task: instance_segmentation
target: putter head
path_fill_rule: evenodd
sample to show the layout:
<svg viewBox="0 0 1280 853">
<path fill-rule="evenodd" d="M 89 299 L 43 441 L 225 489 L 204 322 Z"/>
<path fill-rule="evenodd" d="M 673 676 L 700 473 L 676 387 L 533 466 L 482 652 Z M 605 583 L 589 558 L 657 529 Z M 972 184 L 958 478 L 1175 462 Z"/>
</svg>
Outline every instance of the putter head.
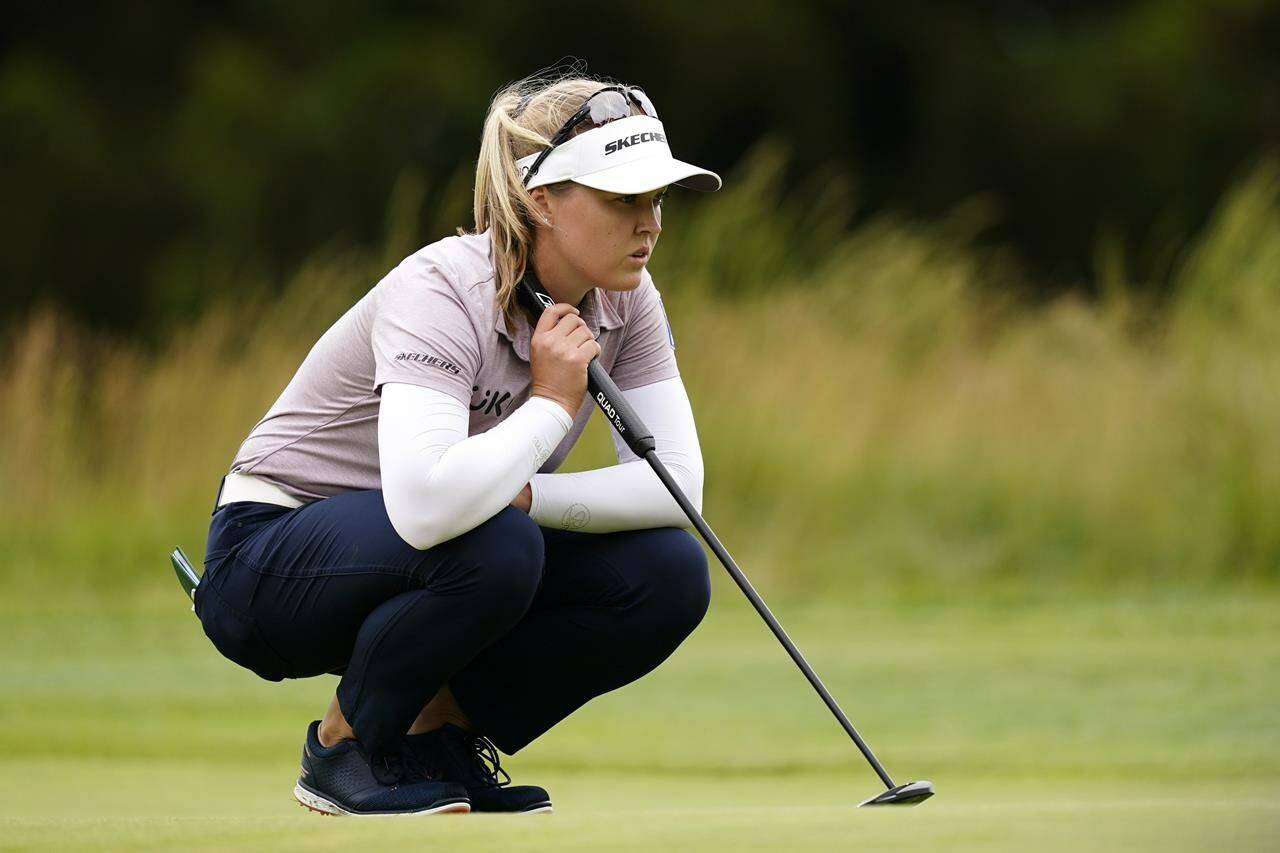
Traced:
<svg viewBox="0 0 1280 853">
<path fill-rule="evenodd" d="M 935 794 L 933 784 L 929 781 L 916 781 L 894 787 L 860 803 L 858 807 L 869 806 L 898 805 L 917 805 Z"/>
</svg>

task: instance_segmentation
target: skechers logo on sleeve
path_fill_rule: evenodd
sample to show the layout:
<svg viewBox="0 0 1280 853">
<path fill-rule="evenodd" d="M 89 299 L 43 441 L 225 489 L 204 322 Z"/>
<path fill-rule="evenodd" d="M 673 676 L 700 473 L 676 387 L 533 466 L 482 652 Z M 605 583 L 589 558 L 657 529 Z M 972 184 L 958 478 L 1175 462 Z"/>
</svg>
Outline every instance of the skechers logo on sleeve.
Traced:
<svg viewBox="0 0 1280 853">
<path fill-rule="evenodd" d="M 394 359 L 396 361 L 416 362 L 436 366 L 441 368 L 455 375 L 460 375 L 460 367 L 449 361 L 430 354 L 413 352 L 401 352 L 396 355 Z"/>
<path fill-rule="evenodd" d="M 605 144 L 604 153 L 606 156 L 617 152 L 625 148 L 633 145 L 656 141 L 665 143 L 666 139 L 665 134 L 658 132 L 644 132 L 627 137 L 621 138 Z"/>
</svg>

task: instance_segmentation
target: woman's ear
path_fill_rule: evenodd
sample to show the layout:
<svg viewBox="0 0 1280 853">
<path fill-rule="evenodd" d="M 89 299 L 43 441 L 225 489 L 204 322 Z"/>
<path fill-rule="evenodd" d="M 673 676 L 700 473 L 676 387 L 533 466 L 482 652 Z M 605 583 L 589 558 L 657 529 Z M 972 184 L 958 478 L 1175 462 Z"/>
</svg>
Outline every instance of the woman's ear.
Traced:
<svg viewBox="0 0 1280 853">
<path fill-rule="evenodd" d="M 533 188 L 530 192 L 530 196 L 536 225 L 550 226 L 552 222 L 552 215 L 549 192 L 545 185 Z"/>
</svg>

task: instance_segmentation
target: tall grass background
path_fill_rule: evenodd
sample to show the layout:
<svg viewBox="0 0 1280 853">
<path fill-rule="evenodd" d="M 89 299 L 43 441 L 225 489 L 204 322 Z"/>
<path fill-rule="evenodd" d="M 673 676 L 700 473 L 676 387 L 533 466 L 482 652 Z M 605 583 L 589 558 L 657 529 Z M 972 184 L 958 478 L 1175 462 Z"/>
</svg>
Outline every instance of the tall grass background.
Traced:
<svg viewBox="0 0 1280 853">
<path fill-rule="evenodd" d="M 978 201 L 930 224 L 879 214 L 849 227 L 854 198 L 847 181 L 821 175 L 809 192 L 782 194 L 785 153 L 766 145 L 756 150 L 721 193 L 704 200 L 673 196 L 652 268 L 674 329 L 680 368 L 695 409 L 707 470 L 705 515 L 759 586 L 794 595 L 960 596 L 1004 591 L 1052 594 L 1061 589 L 1275 584 L 1280 569 L 1280 164 L 1266 159 L 1226 190 L 1208 225 L 1179 255 L 1163 293 L 1127 280 L 1121 256 L 1100 246 L 1095 299 L 1073 295 L 1034 301 L 1018 264 L 976 240 L 987 214 Z M 401 257 L 465 220 L 465 181 L 439 188 L 438 221 L 423 224 L 413 216 L 428 189 L 408 175 L 392 194 L 385 245 L 377 252 L 325 249 L 295 273 L 279 295 L 216 304 L 151 349 L 84 332 L 50 309 L 38 310 L 0 339 L 0 590 L 26 600 L 70 590 L 102 595 L 174 594 L 165 553 L 178 542 L 199 559 L 216 486 L 242 439 L 275 399 L 317 337 Z M 565 470 L 613 463 L 610 441 L 597 417 Z"/>
</svg>

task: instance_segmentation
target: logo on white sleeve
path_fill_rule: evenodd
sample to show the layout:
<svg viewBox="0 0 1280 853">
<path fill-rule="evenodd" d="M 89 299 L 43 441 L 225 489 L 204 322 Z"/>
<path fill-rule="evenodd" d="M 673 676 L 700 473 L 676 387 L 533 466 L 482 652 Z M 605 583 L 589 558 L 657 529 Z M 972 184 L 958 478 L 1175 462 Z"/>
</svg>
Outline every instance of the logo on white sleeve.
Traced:
<svg viewBox="0 0 1280 853">
<path fill-rule="evenodd" d="M 591 518 L 590 510 L 583 503 L 573 503 L 564 513 L 561 520 L 563 529 L 570 530 L 576 530 L 581 529 L 589 523 Z"/>
</svg>

